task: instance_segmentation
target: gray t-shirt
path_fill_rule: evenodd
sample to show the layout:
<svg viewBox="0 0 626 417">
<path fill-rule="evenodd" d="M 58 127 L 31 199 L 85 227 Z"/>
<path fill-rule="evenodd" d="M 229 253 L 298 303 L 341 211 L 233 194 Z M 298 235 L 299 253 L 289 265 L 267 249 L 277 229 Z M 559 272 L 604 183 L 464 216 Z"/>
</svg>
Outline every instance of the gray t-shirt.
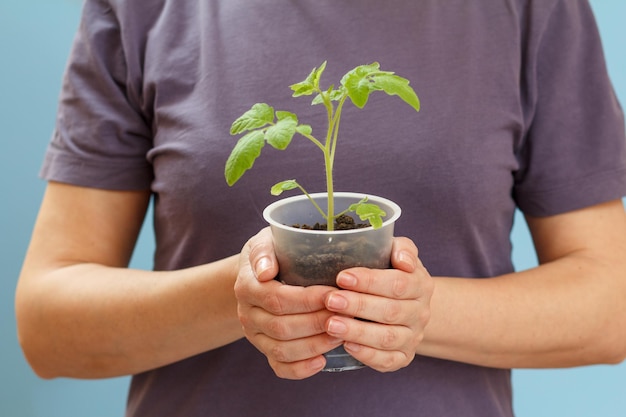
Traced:
<svg viewBox="0 0 626 417">
<path fill-rule="evenodd" d="M 583 0 L 295 0 L 159 0 L 123 1 L 87 0 L 62 90 L 57 126 L 41 172 L 46 179 L 105 189 L 151 189 L 154 194 L 155 270 L 172 270 L 209 262 L 238 252 L 247 239 L 265 225 L 259 212 L 274 199 L 267 191 L 274 182 L 295 177 L 311 191 L 324 190 L 321 156 L 311 143 L 297 138 L 284 153 L 267 147 L 253 169 L 234 188 L 227 187 L 223 174 L 225 161 L 236 140 L 227 134 L 232 121 L 257 101 L 297 113 L 301 121 L 323 130 L 326 116 L 306 98 L 292 99 L 288 85 L 303 80 L 311 69 L 329 60 L 322 84 L 337 84 L 342 73 L 358 65 L 375 61 L 411 81 L 423 104 L 419 114 L 396 98 L 374 93 L 364 111 L 347 106 L 342 119 L 342 135 L 335 168 L 337 190 L 383 195 L 404 207 L 395 234 L 411 237 L 419 247 L 422 260 L 433 275 L 485 278 L 512 271 L 510 234 L 516 207 L 533 216 L 554 215 L 626 195 L 626 148 L 623 116 L 606 73 L 599 37 L 589 5 Z M 276 378 L 262 355 L 245 340 L 133 377 L 127 417 L 264 416 L 282 417 L 331 416 L 451 416 L 512 416 L 511 372 L 420 356 L 399 372 L 384 374 L 368 369 L 336 374 L 320 374 L 300 382 Z"/>
</svg>

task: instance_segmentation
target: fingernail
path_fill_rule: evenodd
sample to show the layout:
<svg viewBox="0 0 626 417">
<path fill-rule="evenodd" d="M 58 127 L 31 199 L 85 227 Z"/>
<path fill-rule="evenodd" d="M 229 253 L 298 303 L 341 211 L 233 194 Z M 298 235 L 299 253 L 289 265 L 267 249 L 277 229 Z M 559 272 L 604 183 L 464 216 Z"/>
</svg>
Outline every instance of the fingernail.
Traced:
<svg viewBox="0 0 626 417">
<path fill-rule="evenodd" d="M 347 326 L 342 322 L 338 320 L 332 319 L 330 319 L 328 325 L 328 333 L 331 334 L 337 335 L 338 334 L 343 334 L 347 332 Z"/>
<path fill-rule="evenodd" d="M 414 256 L 413 256 L 407 252 L 403 251 L 398 253 L 398 257 L 399 261 L 404 263 L 408 265 L 413 270 L 417 267 L 416 262 Z"/>
<path fill-rule="evenodd" d="M 357 282 L 357 280 L 355 276 L 351 274 L 344 272 L 343 272 L 338 276 L 337 280 L 337 284 L 342 287 L 345 288 L 350 288 L 356 286 Z"/>
<path fill-rule="evenodd" d="M 255 273 L 257 278 L 261 275 L 266 271 L 271 268 L 271 262 L 269 258 L 267 257 L 262 257 L 256 262 L 255 267 Z"/>
<path fill-rule="evenodd" d="M 342 310 L 348 307 L 348 302 L 344 297 L 334 294 L 330 294 L 332 295 L 329 295 L 326 303 L 328 308 L 336 310 Z"/>
</svg>

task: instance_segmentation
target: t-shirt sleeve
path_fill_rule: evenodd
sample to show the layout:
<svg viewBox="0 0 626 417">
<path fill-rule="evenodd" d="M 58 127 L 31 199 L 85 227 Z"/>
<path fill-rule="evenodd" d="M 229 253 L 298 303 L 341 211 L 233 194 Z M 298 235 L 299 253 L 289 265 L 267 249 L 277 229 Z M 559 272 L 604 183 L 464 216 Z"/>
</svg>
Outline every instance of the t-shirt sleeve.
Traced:
<svg viewBox="0 0 626 417">
<path fill-rule="evenodd" d="M 515 176 L 514 197 L 522 212 L 532 216 L 548 216 L 582 208 L 626 196 L 626 136 L 624 130 L 624 116 L 608 76 L 600 38 L 592 12 L 586 1 L 561 0 L 557 2 L 536 37 L 529 41 L 525 67 L 526 73 L 521 82 L 526 102 L 527 128 L 517 152 L 520 167 Z"/>
<path fill-rule="evenodd" d="M 138 77 L 132 78 L 118 21 L 113 10 L 104 0 L 86 1 L 83 11 L 82 20 L 75 39 L 64 76 L 54 132 L 46 153 L 40 174 L 44 179 L 91 187 L 118 190 L 149 189 L 153 174 L 152 168 L 145 156 L 152 146 L 152 135 L 149 118 L 142 112 L 141 93 L 141 81 Z"/>
</svg>

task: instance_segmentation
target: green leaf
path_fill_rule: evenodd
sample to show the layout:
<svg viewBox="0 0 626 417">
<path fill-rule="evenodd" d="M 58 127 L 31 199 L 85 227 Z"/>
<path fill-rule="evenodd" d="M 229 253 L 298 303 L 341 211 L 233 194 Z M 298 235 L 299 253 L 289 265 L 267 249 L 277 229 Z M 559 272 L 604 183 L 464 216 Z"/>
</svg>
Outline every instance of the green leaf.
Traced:
<svg viewBox="0 0 626 417">
<path fill-rule="evenodd" d="M 291 87 L 294 92 L 292 95 L 294 97 L 298 97 L 306 95 L 310 95 L 314 93 L 315 91 L 314 86 L 313 86 L 309 84 L 302 83 L 298 83 L 291 86 Z"/>
<path fill-rule="evenodd" d="M 291 190 L 299 187 L 299 186 L 295 179 L 291 179 L 293 180 L 288 180 L 280 182 L 272 186 L 270 191 L 272 195 L 277 196 L 281 194 L 285 191 Z"/>
<path fill-rule="evenodd" d="M 372 73 L 379 72 L 379 63 L 375 62 L 368 65 L 362 65 L 357 67 L 345 74 L 341 80 L 341 83 L 347 91 L 347 93 L 354 105 L 359 108 L 363 108 L 367 102 L 370 93 L 374 88 L 368 78 Z"/>
<path fill-rule="evenodd" d="M 230 134 L 235 135 L 247 131 L 260 128 L 266 126 L 274 121 L 274 109 L 266 103 L 256 103 L 250 109 L 237 119 L 231 124 Z"/>
<path fill-rule="evenodd" d="M 234 185 L 248 169 L 252 167 L 256 159 L 260 154 L 261 150 L 265 144 L 264 135 L 263 130 L 255 130 L 241 137 L 232 151 L 225 165 L 225 177 L 229 186 Z"/>
<path fill-rule="evenodd" d="M 312 133 L 312 128 L 310 125 L 302 124 L 304 125 L 299 125 L 296 127 L 296 131 L 301 134 L 304 135 L 311 135 Z"/>
<path fill-rule="evenodd" d="M 330 101 L 339 101 L 343 96 L 347 94 L 345 88 L 337 89 L 333 89 L 335 86 L 331 86 L 326 92 L 327 96 L 329 97 Z M 311 105 L 323 104 L 323 98 L 321 94 L 317 94 L 315 98 L 312 101 Z"/>
<path fill-rule="evenodd" d="M 372 226 L 375 229 L 382 227 L 383 222 L 383 218 L 387 215 L 385 211 L 381 209 L 377 204 L 367 203 L 367 198 L 363 198 L 360 202 L 353 204 L 349 207 L 349 210 L 355 212 L 359 217 L 363 221 L 368 221 Z"/>
<path fill-rule="evenodd" d="M 278 121 L 285 119 L 292 119 L 296 121 L 297 122 L 298 120 L 297 115 L 291 112 L 285 111 L 276 111 L 276 116 Z"/>
<path fill-rule="evenodd" d="M 393 74 L 388 73 L 384 73 L 379 75 L 373 75 L 371 79 L 376 88 L 384 91 L 389 95 L 397 95 L 404 101 L 417 111 L 420 111 L 420 101 L 412 87 L 409 84 L 409 80 Z"/>
<path fill-rule="evenodd" d="M 320 67 L 314 68 L 304 81 L 291 85 L 290 87 L 294 92 L 292 96 L 297 97 L 305 95 L 310 95 L 319 90 L 319 81 L 323 72 L 325 69 L 327 63 L 325 60 Z"/>
<path fill-rule="evenodd" d="M 377 62 L 372 64 L 359 66 L 349 72 L 342 78 L 341 82 L 348 92 L 348 95 L 355 106 L 359 108 L 363 108 L 367 102 L 371 92 L 380 90 L 384 91 L 389 95 L 397 95 L 418 112 L 420 108 L 420 102 L 414 90 L 409 85 L 409 81 L 402 77 L 396 75 L 392 72 L 385 71 L 381 71 Z"/>
<path fill-rule="evenodd" d="M 276 149 L 283 150 L 290 144 L 293 137 L 296 132 L 297 122 L 297 118 L 288 117 L 284 117 L 275 124 L 267 129 L 265 135 L 265 140 Z"/>
<path fill-rule="evenodd" d="M 337 90 L 332 90 L 330 93 L 330 97 L 331 101 L 338 101 L 342 99 L 347 93 L 345 90 L 346 89 L 335 89 Z"/>
</svg>

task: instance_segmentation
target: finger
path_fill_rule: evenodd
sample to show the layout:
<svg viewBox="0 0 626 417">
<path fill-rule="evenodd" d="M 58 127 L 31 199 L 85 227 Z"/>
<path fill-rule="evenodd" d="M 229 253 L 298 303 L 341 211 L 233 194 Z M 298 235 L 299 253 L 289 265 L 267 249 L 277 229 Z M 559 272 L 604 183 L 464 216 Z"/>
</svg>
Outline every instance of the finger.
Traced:
<svg viewBox="0 0 626 417">
<path fill-rule="evenodd" d="M 326 296 L 325 305 L 328 310 L 343 315 L 363 319 L 380 323 L 397 325 L 408 325 L 420 320 L 420 312 L 429 308 L 417 299 L 401 300 L 348 291 L 336 291 L 331 292 Z"/>
<path fill-rule="evenodd" d="M 240 320 L 245 329 L 250 332 L 262 333 L 273 339 L 284 341 L 298 339 L 324 333 L 326 330 L 325 326 L 326 322 L 334 313 L 328 311 L 324 309 L 313 313 L 278 316 L 272 314 L 261 308 L 255 307 L 247 308 L 245 313 L 241 314 Z"/>
<path fill-rule="evenodd" d="M 405 326 L 399 325 L 385 325 L 378 323 L 364 321 L 342 316 L 333 316 L 327 321 L 326 328 L 327 333 L 335 338 L 381 350 L 400 350 L 405 348 L 410 345 L 416 347 L 421 340 L 421 332 L 415 332 L 411 329 Z"/>
<path fill-rule="evenodd" d="M 377 323 L 365 322 L 345 317 L 339 317 L 335 316 L 328 320 L 327 329 L 329 334 L 345 341 L 344 346 L 349 353 L 365 364 L 378 370 L 385 371 L 395 370 L 408 365 L 415 355 L 416 350 L 423 337 L 423 330 L 418 332 L 403 326 L 396 326 L 382 325 Z"/>
<path fill-rule="evenodd" d="M 383 351 L 369 347 L 369 346 L 348 342 L 344 344 L 345 350 L 356 359 L 360 361 L 367 366 L 380 372 L 391 372 L 396 371 L 409 365 L 415 357 L 415 353 L 410 351 L 406 352 L 397 350 L 395 351 Z"/>
<path fill-rule="evenodd" d="M 344 339 L 346 348 L 354 351 L 363 350 L 355 357 L 370 366 L 375 359 L 379 364 L 385 361 L 381 359 L 392 357 L 395 364 L 397 360 L 406 364 L 414 357 L 418 346 L 424 337 L 423 327 L 417 330 L 404 326 L 393 326 L 370 322 L 366 322 L 342 316 L 334 316 L 327 321 L 327 333 L 339 339 Z M 390 353 L 388 355 L 374 354 L 374 351 Z M 383 368 L 388 366 L 383 364 Z"/>
<path fill-rule="evenodd" d="M 317 357 L 341 345 L 343 341 L 325 333 L 305 338 L 287 341 L 278 341 L 267 336 L 261 333 L 247 335 L 248 338 L 258 350 L 265 354 L 272 364 L 291 364 L 297 362 L 306 361 Z"/>
<path fill-rule="evenodd" d="M 309 313 L 325 309 L 324 299 L 329 292 L 334 290 L 334 287 L 320 286 L 313 286 L 305 287 L 286 285 L 273 280 L 267 287 L 262 289 L 260 293 L 260 302 L 258 306 L 275 315 L 285 315 Z"/>
<path fill-rule="evenodd" d="M 326 359 L 322 356 L 318 356 L 316 357 L 301 361 L 288 363 L 274 361 L 268 358 L 269 363 L 277 376 L 284 379 L 297 380 L 301 380 L 312 376 L 320 372 L 326 366 Z"/>
<path fill-rule="evenodd" d="M 409 273 L 394 269 L 382 270 L 359 267 L 343 270 L 338 274 L 336 282 L 339 287 L 351 291 L 396 299 L 416 299 L 424 296 L 430 294 L 432 285 L 431 278 L 423 268 L 417 268 L 415 272 Z"/>
<path fill-rule="evenodd" d="M 273 280 L 266 282 L 259 282 L 255 279 L 246 278 L 241 272 L 235 284 L 235 294 L 240 304 L 243 304 L 260 307 L 275 315 L 283 315 L 305 313 L 321 310 L 325 308 L 324 301 L 326 294 L 334 289 L 333 287 L 321 286 L 300 287 L 282 284 L 280 282 Z"/>
</svg>

